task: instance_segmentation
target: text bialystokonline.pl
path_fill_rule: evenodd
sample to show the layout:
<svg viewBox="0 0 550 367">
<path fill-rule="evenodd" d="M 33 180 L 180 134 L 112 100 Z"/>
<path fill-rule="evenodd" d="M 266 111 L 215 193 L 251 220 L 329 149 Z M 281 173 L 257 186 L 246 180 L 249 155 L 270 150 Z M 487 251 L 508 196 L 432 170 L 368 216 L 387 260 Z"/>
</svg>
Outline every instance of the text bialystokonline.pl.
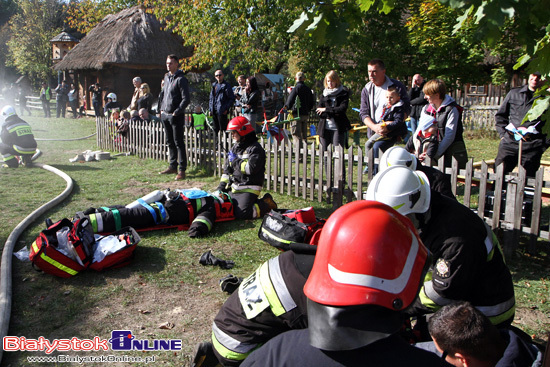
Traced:
<svg viewBox="0 0 550 367">
<path fill-rule="evenodd" d="M 154 363 L 156 356 L 139 356 L 117 355 L 86 356 L 64 355 L 59 355 L 55 356 L 28 356 L 26 360 L 30 363 L 76 363 L 80 364 L 89 363 L 111 363 L 115 362 L 132 363 Z"/>
</svg>

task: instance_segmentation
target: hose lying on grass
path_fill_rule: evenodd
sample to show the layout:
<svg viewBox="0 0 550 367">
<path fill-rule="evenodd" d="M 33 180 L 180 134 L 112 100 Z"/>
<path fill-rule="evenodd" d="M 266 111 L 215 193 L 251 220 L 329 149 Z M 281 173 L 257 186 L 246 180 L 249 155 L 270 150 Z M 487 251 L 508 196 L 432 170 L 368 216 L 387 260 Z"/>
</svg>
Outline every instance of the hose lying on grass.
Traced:
<svg viewBox="0 0 550 367">
<path fill-rule="evenodd" d="M 47 170 L 56 174 L 65 180 L 67 184 L 65 190 L 56 197 L 35 210 L 27 216 L 24 220 L 19 223 L 9 236 L 3 248 L 0 270 L 0 341 L 7 335 L 11 312 L 12 288 L 12 264 L 13 250 L 18 238 L 25 229 L 37 218 L 49 210 L 57 205 L 69 196 L 72 191 L 74 184 L 72 178 L 62 171 L 49 165 L 35 163 L 34 166 Z M 0 349 L 0 363 L 3 355 L 3 349 Z"/>
</svg>

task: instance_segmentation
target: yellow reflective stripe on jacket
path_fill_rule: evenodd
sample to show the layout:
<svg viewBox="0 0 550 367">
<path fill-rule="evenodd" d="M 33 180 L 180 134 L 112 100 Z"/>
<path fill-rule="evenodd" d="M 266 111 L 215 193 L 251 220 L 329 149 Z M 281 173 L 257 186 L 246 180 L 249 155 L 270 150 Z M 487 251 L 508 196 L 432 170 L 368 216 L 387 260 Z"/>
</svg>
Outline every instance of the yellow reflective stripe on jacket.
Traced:
<svg viewBox="0 0 550 367">
<path fill-rule="evenodd" d="M 92 227 L 94 233 L 96 233 L 101 232 L 98 227 L 98 225 L 97 218 L 95 213 L 91 214 L 90 213 L 89 217 Z"/>
<path fill-rule="evenodd" d="M 212 341 L 213 347 L 222 357 L 226 359 L 239 361 L 243 360 L 253 351 L 263 344 L 252 343 L 254 344 L 241 342 L 232 337 L 219 329 L 215 323 L 213 323 L 212 330 Z"/>
<path fill-rule="evenodd" d="M 72 269 L 62 264 L 46 255 L 43 251 L 40 254 L 40 258 L 57 268 L 69 274 L 74 275 L 78 274 L 78 271 Z M 38 246 L 35 241 L 32 246 L 33 246 L 34 251 L 36 252 L 40 251 L 39 250 Z"/>
<path fill-rule="evenodd" d="M 432 277 L 433 275 L 431 270 L 426 273 L 426 275 L 424 279 L 424 283 L 419 293 L 419 298 L 422 304 L 423 305 L 427 308 L 435 312 L 437 310 L 442 306 L 439 305 L 426 294 L 426 286 L 431 287 L 432 285 Z"/>
<path fill-rule="evenodd" d="M 290 293 L 282 276 L 279 261 L 279 257 L 276 257 L 263 264 L 252 274 L 241 283 L 238 292 L 240 302 L 247 319 L 252 319 L 269 307 L 275 316 L 279 316 L 293 309 L 297 306 Z"/>
<path fill-rule="evenodd" d="M 268 299 L 270 306 L 272 311 L 275 316 L 280 316 L 286 312 L 278 297 L 275 289 L 269 275 L 269 267 L 268 263 L 264 263 L 260 268 L 260 282 Z"/>
</svg>

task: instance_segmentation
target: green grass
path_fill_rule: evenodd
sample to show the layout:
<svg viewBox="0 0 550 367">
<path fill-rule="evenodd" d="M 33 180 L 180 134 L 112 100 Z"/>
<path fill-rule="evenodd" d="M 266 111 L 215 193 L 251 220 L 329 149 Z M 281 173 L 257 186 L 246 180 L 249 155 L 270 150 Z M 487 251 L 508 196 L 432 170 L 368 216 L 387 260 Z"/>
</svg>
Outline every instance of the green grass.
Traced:
<svg viewBox="0 0 550 367">
<path fill-rule="evenodd" d="M 78 337 L 91 338 L 96 335 L 108 339 L 112 330 L 119 328 L 130 329 L 144 338 L 175 338 L 183 340 L 184 350 L 179 353 L 157 352 L 157 364 L 172 366 L 188 365 L 194 344 L 209 338 L 212 319 L 226 297 L 219 289 L 218 280 L 230 273 L 242 277 L 249 275 L 258 265 L 277 254 L 277 250 L 258 240 L 257 235 L 261 220 L 217 223 L 210 235 L 203 239 L 189 239 L 184 231 L 165 230 L 143 233 L 132 264 L 124 268 L 98 273 L 89 270 L 69 279 L 61 279 L 34 271 L 29 264 L 14 259 L 12 313 L 9 334 L 34 338 L 41 336 L 49 339 Z M 167 166 L 164 162 L 121 156 L 108 161 L 81 163 L 70 163 L 69 159 L 86 149 L 97 150 L 94 138 L 74 141 L 39 141 L 39 148 L 45 153 L 38 161 L 60 168 L 74 179 L 75 187 L 69 199 L 34 221 L 18 240 L 16 250 L 29 245 L 44 226 L 44 220 L 49 217 L 55 220 L 65 217 L 72 218 L 76 212 L 91 207 L 128 203 L 140 196 L 158 188 L 183 188 L 198 186 L 208 190 L 217 186 L 218 179 L 203 170 L 191 167 L 186 181 L 178 183 L 156 173 Z M 37 207 L 50 200 L 64 189 L 65 182 L 52 173 L 36 168 L 0 169 L 0 242 L 4 242 L 18 223 Z M 513 259 L 507 259 L 516 283 L 518 307 L 523 315 L 524 311 L 538 316 L 535 322 L 517 325 L 540 339 L 550 327 L 548 289 L 550 263 L 547 250 L 535 255 L 527 255 L 522 244 Z M 43 119 L 35 115 L 27 119 L 33 127 L 36 137 L 64 139 L 82 137 L 95 132 L 94 119 Z M 314 205 L 318 217 L 329 217 L 332 205 L 304 200 L 272 192 L 280 208 L 296 208 Z M 495 158 L 498 140 L 485 138 L 467 141 L 469 152 L 477 160 Z M 209 248 L 219 258 L 235 260 L 236 266 L 229 271 L 214 267 L 203 267 L 198 262 L 199 256 Z M 33 353 L 5 352 L 2 365 L 27 365 L 26 357 Z M 158 329 L 158 325 L 167 321 L 177 325 L 171 330 Z M 540 248 L 546 249 L 548 244 L 542 242 Z"/>
</svg>

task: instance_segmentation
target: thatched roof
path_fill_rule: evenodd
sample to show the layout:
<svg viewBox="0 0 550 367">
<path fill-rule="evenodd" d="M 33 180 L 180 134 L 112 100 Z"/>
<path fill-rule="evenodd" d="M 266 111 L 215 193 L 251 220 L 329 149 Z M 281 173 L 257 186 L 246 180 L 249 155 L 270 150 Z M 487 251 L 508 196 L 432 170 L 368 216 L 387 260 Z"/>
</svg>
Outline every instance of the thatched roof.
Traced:
<svg viewBox="0 0 550 367">
<path fill-rule="evenodd" d="M 145 12 L 145 8 L 141 6 L 135 6 L 115 14 L 107 16 L 93 29 L 53 68 L 57 71 L 66 70 L 80 70 L 93 69 L 100 70 L 110 65 L 122 66 L 126 68 L 145 69 L 152 69 L 165 68 L 166 56 L 170 54 L 175 54 L 181 58 L 192 56 L 192 48 L 183 46 L 181 38 L 167 31 L 161 30 L 161 24 L 155 16 Z"/>
</svg>

